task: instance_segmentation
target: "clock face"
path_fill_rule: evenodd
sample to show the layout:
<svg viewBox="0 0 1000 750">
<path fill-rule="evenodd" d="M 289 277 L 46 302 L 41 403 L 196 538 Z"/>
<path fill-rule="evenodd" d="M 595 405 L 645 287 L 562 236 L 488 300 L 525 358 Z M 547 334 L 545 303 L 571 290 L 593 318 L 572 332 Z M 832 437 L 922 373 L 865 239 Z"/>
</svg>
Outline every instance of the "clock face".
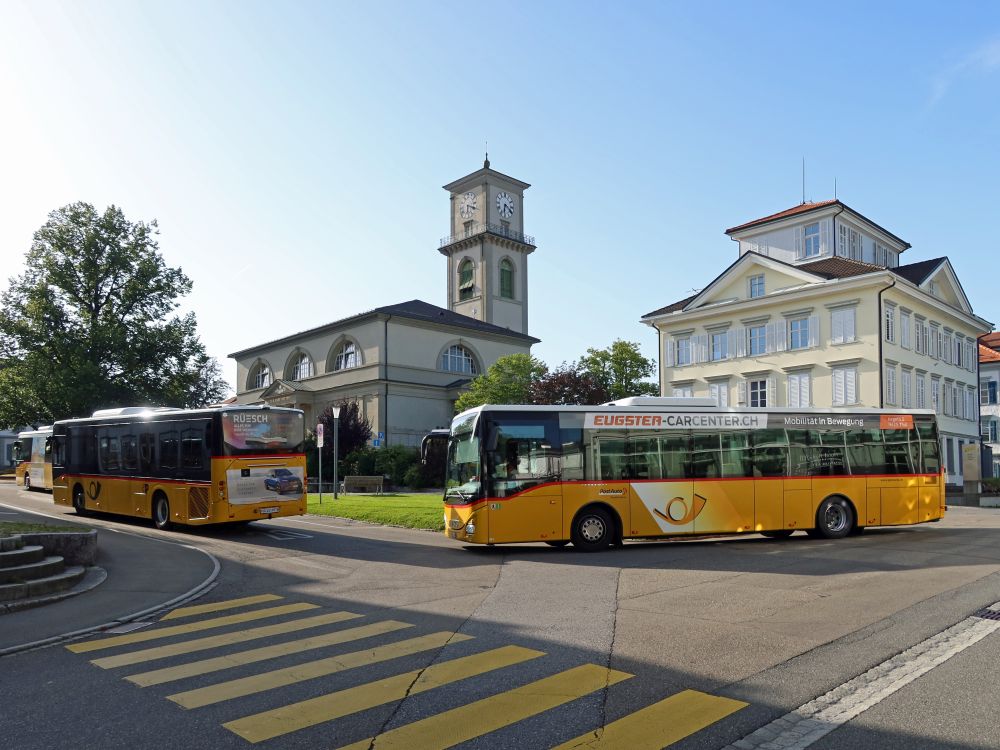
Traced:
<svg viewBox="0 0 1000 750">
<path fill-rule="evenodd" d="M 459 210 L 460 214 L 463 219 L 470 219 L 476 210 L 477 206 L 477 197 L 475 193 L 471 192 L 466 192 L 461 198 Z"/>
<path fill-rule="evenodd" d="M 497 197 L 497 208 L 502 218 L 508 219 L 514 214 L 514 198 L 505 192 L 500 192 Z"/>
</svg>

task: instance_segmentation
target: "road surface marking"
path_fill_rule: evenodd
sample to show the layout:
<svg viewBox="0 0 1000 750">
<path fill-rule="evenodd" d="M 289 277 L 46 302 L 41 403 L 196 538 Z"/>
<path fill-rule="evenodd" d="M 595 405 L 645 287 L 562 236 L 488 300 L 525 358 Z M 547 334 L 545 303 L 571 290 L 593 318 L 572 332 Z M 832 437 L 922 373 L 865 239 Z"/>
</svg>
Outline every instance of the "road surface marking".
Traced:
<svg viewBox="0 0 1000 750">
<path fill-rule="evenodd" d="M 244 606 L 283 599 L 283 597 L 272 594 L 254 596 L 175 609 L 162 617 L 159 621 L 181 618 L 195 615 L 232 609 Z"/>
<path fill-rule="evenodd" d="M 598 730 L 583 735 L 558 746 L 554 750 L 625 748 L 629 750 L 659 750 L 684 738 L 704 728 L 749 705 L 744 702 L 716 696 L 692 690 L 686 690 L 630 714 Z"/>
<path fill-rule="evenodd" d="M 288 530 L 276 530 L 274 531 L 268 531 L 264 533 L 273 539 L 280 541 L 284 541 L 302 539 L 306 539 L 315 538 L 311 535 Z"/>
<path fill-rule="evenodd" d="M 300 640 L 277 644 L 137 674 L 125 677 L 129 681 L 144 687 L 160 684 L 188 677 L 200 675 L 332 645 L 340 644 L 412 627 L 409 623 L 390 620 L 333 632 Z"/>
<path fill-rule="evenodd" d="M 577 667 L 517 688 L 452 709 L 389 731 L 374 738 L 374 746 L 381 750 L 410 750 L 415 747 L 424 750 L 443 750 L 564 704 L 633 676 L 603 667 L 588 664 Z M 366 750 L 373 745 L 371 738 L 346 746 L 340 750 Z"/>
<path fill-rule="evenodd" d="M 349 653 L 216 684 L 168 696 L 169 699 L 189 709 L 196 708 L 285 686 L 355 668 L 373 664 L 442 647 L 448 643 L 467 640 L 472 637 L 443 631 L 372 648 Z"/>
<path fill-rule="evenodd" d="M 507 646 L 484 652 L 434 664 L 422 670 L 413 671 L 295 703 L 228 722 L 222 726 L 253 743 L 258 742 L 349 715 L 484 673 L 544 656 L 543 652 L 516 646 Z"/>
<path fill-rule="evenodd" d="M 362 615 L 340 611 L 281 623 L 238 631 L 129 652 L 113 656 L 94 659 L 91 663 L 106 669 L 157 660 L 172 656 L 192 653 L 222 646 L 294 632 L 362 617 Z"/>
<path fill-rule="evenodd" d="M 1000 628 L 1000 621 L 982 618 L 979 614 L 990 616 L 986 609 L 896 655 L 855 678 L 762 727 L 723 750 L 754 750 L 758 748 L 779 748 L 783 750 L 803 750 L 926 673 Z M 998 603 L 987 609 L 998 608 Z"/>
<path fill-rule="evenodd" d="M 222 627 L 232 624 L 256 620 L 318 608 L 318 605 L 306 603 L 296 603 L 200 621 L 183 625 L 170 626 L 154 630 L 68 645 L 66 648 L 77 653 L 86 652 L 153 640 L 194 632 Z"/>
</svg>

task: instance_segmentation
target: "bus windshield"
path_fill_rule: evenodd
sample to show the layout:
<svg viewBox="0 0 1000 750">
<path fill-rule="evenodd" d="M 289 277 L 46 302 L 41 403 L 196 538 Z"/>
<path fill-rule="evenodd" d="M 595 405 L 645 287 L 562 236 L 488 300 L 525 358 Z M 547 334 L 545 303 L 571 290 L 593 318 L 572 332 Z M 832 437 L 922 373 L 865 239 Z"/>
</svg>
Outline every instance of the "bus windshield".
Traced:
<svg viewBox="0 0 1000 750">
<path fill-rule="evenodd" d="M 264 409 L 252 410 L 227 410 L 222 413 L 223 443 L 224 454 L 229 456 L 246 455 L 289 454 L 302 453 L 304 436 L 304 418 L 301 412 Z"/>
<path fill-rule="evenodd" d="M 454 503 L 467 503 L 479 497 L 481 485 L 481 473 L 479 439 L 476 430 L 477 413 L 457 418 L 453 423 L 451 436 L 448 447 L 445 502 Z"/>
</svg>

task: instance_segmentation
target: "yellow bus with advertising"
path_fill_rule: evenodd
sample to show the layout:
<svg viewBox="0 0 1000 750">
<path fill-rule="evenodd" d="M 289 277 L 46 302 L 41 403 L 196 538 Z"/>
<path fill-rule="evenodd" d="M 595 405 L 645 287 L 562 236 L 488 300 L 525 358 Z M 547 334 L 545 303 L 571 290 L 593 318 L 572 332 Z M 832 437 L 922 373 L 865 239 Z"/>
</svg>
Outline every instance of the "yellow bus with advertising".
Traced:
<svg viewBox="0 0 1000 750">
<path fill-rule="evenodd" d="M 52 426 L 19 433 L 18 438 L 14 445 L 15 475 L 15 483 L 28 490 L 37 489 L 52 491 L 52 467 L 51 438 L 53 433 Z"/>
<path fill-rule="evenodd" d="M 197 525 L 238 522 L 306 513 L 304 435 L 304 419 L 302 410 L 264 407 L 227 406 L 191 410 L 133 407 L 98 411 L 90 418 L 57 421 L 53 426 L 53 491 L 55 503 L 73 507 L 80 515 L 95 511 L 150 519 L 163 530 L 174 524 Z"/>
<path fill-rule="evenodd" d="M 905 411 L 879 409 L 778 409 L 718 408 L 711 399 L 635 397 L 600 406 L 481 406 L 455 416 L 449 436 L 444 517 L 447 537 L 468 543 L 544 542 L 593 552 L 630 538 L 757 533 L 784 538 L 799 530 L 815 537 L 840 538 L 872 526 L 906 525 L 941 520 L 945 511 L 945 491 L 935 414 L 929 410 Z"/>
</svg>

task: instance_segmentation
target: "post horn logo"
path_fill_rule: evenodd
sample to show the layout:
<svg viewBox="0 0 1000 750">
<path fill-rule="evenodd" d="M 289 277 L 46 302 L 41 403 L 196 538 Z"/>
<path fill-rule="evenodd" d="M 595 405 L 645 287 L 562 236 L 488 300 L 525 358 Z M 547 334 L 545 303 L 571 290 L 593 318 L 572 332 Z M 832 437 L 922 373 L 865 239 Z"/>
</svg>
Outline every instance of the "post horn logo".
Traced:
<svg viewBox="0 0 1000 750">
<path fill-rule="evenodd" d="M 688 501 L 681 497 L 675 497 L 667 502 L 664 512 L 654 508 L 654 513 L 672 525 L 681 526 L 691 523 L 702 511 L 707 501 L 704 497 L 698 494 L 694 494 L 692 500 Z"/>
</svg>

